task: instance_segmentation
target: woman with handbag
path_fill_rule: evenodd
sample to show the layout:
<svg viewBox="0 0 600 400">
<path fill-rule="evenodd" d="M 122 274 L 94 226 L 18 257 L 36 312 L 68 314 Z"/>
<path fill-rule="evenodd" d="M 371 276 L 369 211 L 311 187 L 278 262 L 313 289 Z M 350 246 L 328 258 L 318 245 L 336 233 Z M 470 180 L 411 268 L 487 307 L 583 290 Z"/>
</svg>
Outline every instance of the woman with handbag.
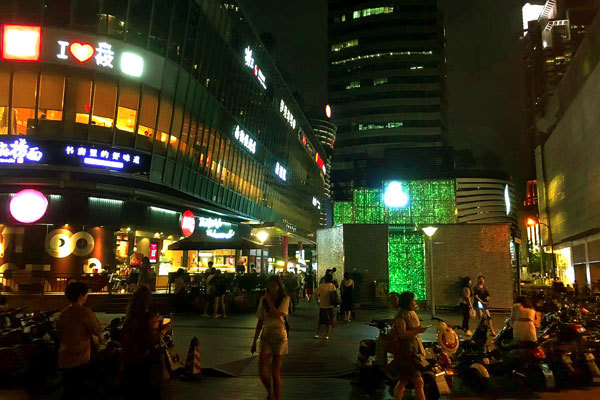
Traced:
<svg viewBox="0 0 600 400">
<path fill-rule="evenodd" d="M 260 378 L 268 393 L 268 399 L 281 400 L 281 368 L 283 359 L 288 352 L 288 332 L 289 328 L 286 317 L 289 311 L 290 298 L 287 294 L 279 276 L 271 276 L 267 283 L 267 293 L 261 298 L 257 312 L 258 319 L 251 351 L 253 355 L 257 348 L 257 340 L 260 334 L 259 359 L 259 370 Z"/>
<path fill-rule="evenodd" d="M 136 291 L 131 298 L 123 327 L 122 350 L 124 399 L 135 399 L 139 398 L 150 399 L 160 399 L 160 384 L 168 378 L 168 371 L 165 358 L 165 350 L 161 345 L 161 335 L 167 332 L 171 328 L 171 323 L 164 325 L 160 324 L 152 299 L 151 290 L 143 284 Z"/>
<path fill-rule="evenodd" d="M 321 339 L 320 330 L 321 326 L 327 326 L 327 332 L 325 337 L 326 341 L 330 339 L 331 329 L 335 319 L 334 310 L 337 300 L 339 305 L 339 296 L 336 288 L 333 283 L 333 276 L 330 274 L 325 274 L 323 283 L 320 284 L 317 290 L 317 295 L 319 306 L 319 319 L 316 333 L 314 337 L 316 339 Z"/>
<path fill-rule="evenodd" d="M 397 381 L 394 391 L 395 400 L 401 400 L 404 394 L 405 386 L 409 381 L 413 383 L 417 400 L 425 400 L 424 387 L 424 383 L 420 371 L 422 367 L 426 364 L 424 357 L 424 349 L 421 341 L 420 334 L 425 332 L 426 328 L 420 326 L 420 322 L 418 316 L 415 311 L 417 307 L 414 293 L 410 292 L 404 292 L 399 295 L 399 306 L 397 314 L 394 320 L 393 328 L 389 340 L 393 348 L 389 349 L 394 355 L 393 361 L 388 365 L 387 370 L 388 375 L 393 379 Z"/>
</svg>

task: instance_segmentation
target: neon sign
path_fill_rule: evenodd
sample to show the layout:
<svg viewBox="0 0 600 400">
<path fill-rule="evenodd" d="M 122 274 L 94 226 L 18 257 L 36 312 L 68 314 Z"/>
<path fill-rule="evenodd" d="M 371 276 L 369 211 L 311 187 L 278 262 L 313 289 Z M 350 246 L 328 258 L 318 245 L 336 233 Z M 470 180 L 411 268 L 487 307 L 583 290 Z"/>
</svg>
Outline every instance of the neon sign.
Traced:
<svg viewBox="0 0 600 400">
<path fill-rule="evenodd" d="M 245 66 L 253 70 L 254 74 L 257 78 L 262 87 L 265 89 L 267 88 L 266 83 L 266 79 L 263 73 L 255 62 L 253 55 L 253 51 L 250 47 L 246 47 L 244 51 L 244 56 Z"/>
<path fill-rule="evenodd" d="M 181 221 L 181 229 L 184 236 L 187 237 L 191 236 L 194 232 L 195 228 L 195 219 L 194 215 L 191 211 L 187 210 L 182 214 Z"/>
<path fill-rule="evenodd" d="M 241 129 L 239 125 L 236 125 L 234 133 L 235 138 L 250 152 L 253 154 L 257 153 L 256 152 L 256 141 L 249 136 L 243 129 Z"/>
<path fill-rule="evenodd" d="M 206 231 L 206 235 L 213 238 L 218 239 L 231 239 L 234 235 L 235 237 L 235 232 L 233 229 L 229 229 L 229 231 L 227 232 L 218 232 L 214 229 L 209 229 Z"/>
<path fill-rule="evenodd" d="M 275 172 L 276 174 L 281 180 L 286 181 L 287 181 L 287 169 L 282 165 L 278 162 L 276 163 Z"/>
<path fill-rule="evenodd" d="M 48 200 L 42 193 L 34 189 L 26 189 L 20 191 L 14 195 L 10 201 L 9 208 L 12 217 L 16 220 L 22 223 L 32 223 L 37 221 L 43 217 L 47 210 L 48 206 Z"/>
<path fill-rule="evenodd" d="M 40 61 L 41 36 L 41 26 L 35 26 L 17 25 L 3 24 L 2 59 L 6 60 L 25 61 Z"/>
<path fill-rule="evenodd" d="M 313 206 L 320 210 L 321 208 L 321 204 L 319 200 L 315 197 L 313 197 L 312 202 Z"/>
<path fill-rule="evenodd" d="M 140 165 L 141 161 L 141 156 L 125 152 L 104 149 L 100 149 L 82 146 L 66 145 L 64 151 L 68 157 L 78 157 L 82 160 L 83 164 L 96 167 L 105 167 L 115 169 L 123 169 L 128 165 Z"/>
<path fill-rule="evenodd" d="M 282 98 L 280 102 L 280 112 L 284 117 L 292 128 L 295 129 L 297 123 L 291 112 L 288 108 Z"/>
<path fill-rule="evenodd" d="M 211 218 L 199 217 L 199 227 L 206 228 L 206 235 L 213 238 L 218 239 L 231 239 L 235 234 L 235 230 L 231 228 L 231 224 L 227 222 L 223 222 L 220 218 Z M 227 232 L 219 232 L 218 230 L 224 226 L 228 226 L 230 227 Z"/>
<path fill-rule="evenodd" d="M 0 163 L 9 164 L 37 163 L 43 158 L 43 154 L 38 147 L 33 147 L 28 144 L 26 139 L 20 138 L 8 144 L 0 140 Z"/>
<path fill-rule="evenodd" d="M 58 50 L 55 57 L 60 60 L 68 60 L 72 58 L 81 64 L 90 62 L 93 58 L 96 65 L 104 68 L 113 69 L 116 55 L 112 44 L 104 41 L 98 42 L 96 47 L 90 43 L 81 42 L 71 42 L 63 40 L 57 40 Z M 130 76 L 137 77 L 141 77 L 144 70 L 144 59 L 140 56 L 131 52 L 125 51 L 120 54 L 119 65 L 121 72 Z"/>
</svg>

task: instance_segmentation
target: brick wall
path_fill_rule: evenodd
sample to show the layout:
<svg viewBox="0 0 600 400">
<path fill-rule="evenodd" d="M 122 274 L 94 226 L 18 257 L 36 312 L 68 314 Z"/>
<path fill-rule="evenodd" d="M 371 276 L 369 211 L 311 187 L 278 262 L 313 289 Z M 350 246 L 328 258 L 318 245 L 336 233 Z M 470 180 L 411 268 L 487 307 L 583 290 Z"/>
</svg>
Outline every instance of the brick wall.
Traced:
<svg viewBox="0 0 600 400">
<path fill-rule="evenodd" d="M 513 279 L 509 247 L 510 233 L 510 224 L 483 225 L 473 224 L 440 226 L 433 238 L 434 282 L 436 306 L 453 306 L 459 303 L 459 282 L 462 277 L 470 276 L 475 284 L 478 275 L 484 275 L 491 295 L 490 300 L 490 308 L 510 308 L 512 304 Z M 427 285 L 430 293 L 430 282 L 428 278 Z M 427 265 L 428 272 L 431 266 Z"/>
</svg>

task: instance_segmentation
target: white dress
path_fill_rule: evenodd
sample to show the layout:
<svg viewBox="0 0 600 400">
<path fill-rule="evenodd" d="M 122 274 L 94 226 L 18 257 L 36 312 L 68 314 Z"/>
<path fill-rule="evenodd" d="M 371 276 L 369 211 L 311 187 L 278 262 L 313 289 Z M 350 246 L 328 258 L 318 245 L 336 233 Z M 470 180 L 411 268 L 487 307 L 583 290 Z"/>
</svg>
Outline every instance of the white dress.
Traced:
<svg viewBox="0 0 600 400">
<path fill-rule="evenodd" d="M 528 341 L 537 342 L 537 333 L 535 325 L 536 314 L 535 309 L 529 308 L 525 308 L 520 304 L 518 303 L 512 306 L 511 320 L 513 324 L 513 336 L 515 341 Z"/>
</svg>

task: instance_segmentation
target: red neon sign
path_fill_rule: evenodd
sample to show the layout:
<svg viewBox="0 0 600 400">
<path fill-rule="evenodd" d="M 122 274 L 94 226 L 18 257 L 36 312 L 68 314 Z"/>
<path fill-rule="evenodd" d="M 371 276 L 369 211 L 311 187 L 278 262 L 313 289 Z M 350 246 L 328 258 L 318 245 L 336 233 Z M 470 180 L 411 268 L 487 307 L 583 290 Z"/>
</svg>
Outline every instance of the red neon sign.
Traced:
<svg viewBox="0 0 600 400">
<path fill-rule="evenodd" d="M 40 57 L 41 37 L 41 26 L 36 26 L 18 25 L 4 24 L 2 34 L 2 60 L 29 61 L 39 61 Z"/>
<path fill-rule="evenodd" d="M 75 42 L 70 45 L 69 49 L 71 53 L 78 61 L 82 63 L 87 61 L 93 56 L 94 52 L 94 48 L 90 44 L 84 43 L 85 44 Z"/>
<path fill-rule="evenodd" d="M 184 236 L 187 237 L 191 236 L 194 232 L 195 228 L 195 219 L 194 215 L 191 211 L 187 210 L 183 214 L 181 218 L 181 229 Z"/>
</svg>

